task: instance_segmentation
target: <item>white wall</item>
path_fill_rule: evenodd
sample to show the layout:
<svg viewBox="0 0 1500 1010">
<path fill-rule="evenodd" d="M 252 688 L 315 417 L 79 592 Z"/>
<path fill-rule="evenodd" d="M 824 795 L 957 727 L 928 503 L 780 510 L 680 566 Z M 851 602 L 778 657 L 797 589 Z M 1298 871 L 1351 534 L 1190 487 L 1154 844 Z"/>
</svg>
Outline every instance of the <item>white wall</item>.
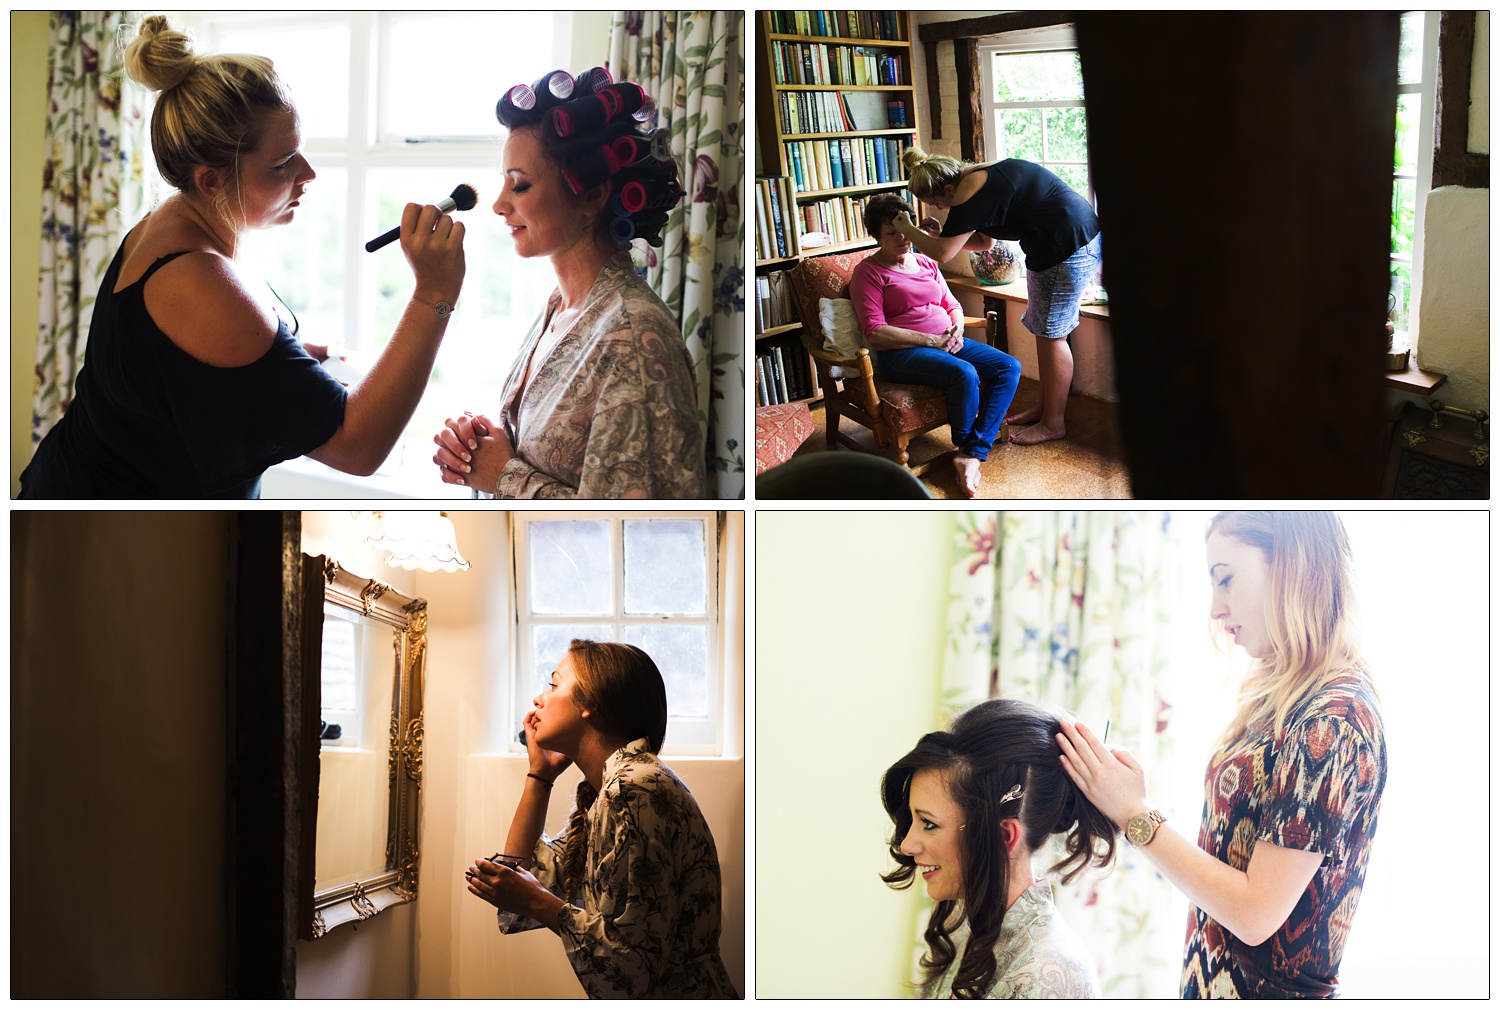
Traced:
<svg viewBox="0 0 1500 1010">
<path fill-rule="evenodd" d="M 1422 369 L 1448 374 L 1448 381 L 1434 392 L 1436 398 L 1464 409 L 1489 409 L 1489 190 L 1442 187 L 1429 193 L 1426 206 L 1418 354 Z"/>
<path fill-rule="evenodd" d="M 891 998 L 906 996 L 919 906 L 917 894 L 890 890 L 877 875 L 892 868 L 885 845 L 891 828 L 880 799 L 879 780 L 886 767 L 938 724 L 937 691 L 951 552 L 951 513 L 761 512 L 756 524 L 756 997 L 766 998 L 818 997 Z M 859 551 L 880 560 L 866 564 L 856 560 Z"/>
</svg>

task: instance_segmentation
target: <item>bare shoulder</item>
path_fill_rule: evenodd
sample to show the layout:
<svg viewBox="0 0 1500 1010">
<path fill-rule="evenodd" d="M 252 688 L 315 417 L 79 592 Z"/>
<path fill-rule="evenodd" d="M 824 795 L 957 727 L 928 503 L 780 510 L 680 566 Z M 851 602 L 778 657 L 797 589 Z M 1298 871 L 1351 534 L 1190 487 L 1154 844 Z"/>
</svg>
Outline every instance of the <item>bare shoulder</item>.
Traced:
<svg viewBox="0 0 1500 1010">
<path fill-rule="evenodd" d="M 259 360 L 273 345 L 280 323 L 274 311 L 254 294 L 231 260 L 215 252 L 193 251 L 180 256 L 160 268 L 147 282 L 144 294 L 146 306 L 153 320 L 174 344 L 197 360 L 215 367 L 241 367 Z"/>
</svg>

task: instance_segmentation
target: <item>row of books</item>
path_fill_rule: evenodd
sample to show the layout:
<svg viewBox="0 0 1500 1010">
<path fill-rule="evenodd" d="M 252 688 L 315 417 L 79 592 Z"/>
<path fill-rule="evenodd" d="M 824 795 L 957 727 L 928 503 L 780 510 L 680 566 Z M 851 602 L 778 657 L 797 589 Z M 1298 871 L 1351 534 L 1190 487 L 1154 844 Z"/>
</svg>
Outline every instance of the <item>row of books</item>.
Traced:
<svg viewBox="0 0 1500 1010">
<path fill-rule="evenodd" d="M 785 144 L 787 163 L 791 168 L 794 188 L 798 193 L 872 185 L 905 180 L 902 156 L 909 145 L 907 141 L 890 138 L 865 137 L 820 141 L 789 142 Z"/>
<path fill-rule="evenodd" d="M 868 237 L 863 221 L 864 208 L 873 195 L 861 198 L 839 197 L 806 203 L 799 205 L 802 234 L 810 232 L 821 232 L 829 235 L 835 246 Z M 908 204 L 912 203 L 909 191 L 902 190 L 898 193 Z"/>
<path fill-rule="evenodd" d="M 856 131 L 860 129 L 850 112 L 846 98 L 841 92 L 829 91 L 825 92 L 783 92 L 778 95 L 782 135 L 791 135 Z M 880 128 L 885 124 L 865 125 L 869 128 Z"/>
<path fill-rule="evenodd" d="M 785 176 L 758 176 L 755 181 L 756 205 L 756 259 L 770 259 L 796 256 L 800 253 L 795 225 L 796 205 L 793 197 L 791 180 Z"/>
<path fill-rule="evenodd" d="M 756 374 L 757 406 L 763 406 L 790 402 L 813 396 L 816 390 L 806 354 L 795 335 L 782 338 L 771 338 L 757 345 Z"/>
<path fill-rule="evenodd" d="M 766 330 L 796 322 L 798 318 L 792 290 L 785 271 L 778 271 L 755 277 L 757 311 L 755 332 L 760 333 Z"/>
<path fill-rule="evenodd" d="M 773 70 L 777 84 L 855 86 L 902 85 L 900 61 L 893 55 L 871 51 L 861 47 L 800 43 L 773 42 Z"/>
<path fill-rule="evenodd" d="M 897 11 L 774 11 L 770 12 L 772 33 L 864 39 L 905 40 L 902 13 Z"/>
</svg>

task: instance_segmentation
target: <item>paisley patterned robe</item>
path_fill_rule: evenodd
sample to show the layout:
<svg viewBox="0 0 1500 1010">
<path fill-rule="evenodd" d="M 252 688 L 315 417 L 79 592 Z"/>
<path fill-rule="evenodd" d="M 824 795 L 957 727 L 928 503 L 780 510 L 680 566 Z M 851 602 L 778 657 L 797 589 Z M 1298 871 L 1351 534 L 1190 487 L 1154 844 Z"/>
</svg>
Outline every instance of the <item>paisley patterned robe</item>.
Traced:
<svg viewBox="0 0 1500 1010">
<path fill-rule="evenodd" d="M 517 454 L 500 475 L 493 495 L 498 498 L 694 499 L 707 497 L 705 434 L 700 426 L 694 377 L 677 322 L 648 284 L 635 273 L 628 251 L 621 251 L 608 261 L 588 293 L 579 317 L 545 357 L 531 360 L 546 326 L 562 299 L 557 291 L 521 346 L 501 396 L 502 414 Z"/>
<path fill-rule="evenodd" d="M 566 904 L 559 913 L 559 931 L 574 972 L 590 998 L 738 998 L 719 953 L 721 910 L 720 872 L 714 840 L 694 798 L 677 776 L 650 752 L 642 738 L 617 751 L 605 761 L 601 790 L 588 806 L 585 877 L 575 904 Z M 564 899 L 560 862 L 567 835 L 566 829 L 557 839 L 540 838 L 528 867 L 542 885 Z M 502 934 L 540 927 L 535 920 L 502 910 L 497 916 Z"/>
<path fill-rule="evenodd" d="M 1065 999 L 1099 998 L 1099 985 L 1091 954 L 1060 916 L 1053 901 L 1050 881 L 1044 878 L 1023 892 L 1005 913 L 995 950 L 996 976 L 987 998 L 1004 999 L 1060 998 Z M 952 985 L 971 934 L 966 919 L 949 934 L 957 953 L 937 985 L 923 986 L 922 998 L 951 998 Z M 961 913 L 961 902 L 954 914 Z"/>
</svg>

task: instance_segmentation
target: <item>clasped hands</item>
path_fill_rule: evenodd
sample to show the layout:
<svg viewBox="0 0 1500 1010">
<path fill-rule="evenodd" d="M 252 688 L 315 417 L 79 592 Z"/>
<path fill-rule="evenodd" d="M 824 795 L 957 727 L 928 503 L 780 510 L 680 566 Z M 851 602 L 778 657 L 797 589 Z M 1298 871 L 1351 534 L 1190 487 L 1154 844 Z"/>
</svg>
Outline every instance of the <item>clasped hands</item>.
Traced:
<svg viewBox="0 0 1500 1010">
<path fill-rule="evenodd" d="M 501 425 L 482 415 L 466 412 L 461 417 L 445 419 L 445 426 L 433 437 L 438 449 L 432 460 L 439 467 L 442 480 L 447 483 L 463 485 L 492 493 L 504 468 L 515 455 L 514 447 Z"/>
</svg>

